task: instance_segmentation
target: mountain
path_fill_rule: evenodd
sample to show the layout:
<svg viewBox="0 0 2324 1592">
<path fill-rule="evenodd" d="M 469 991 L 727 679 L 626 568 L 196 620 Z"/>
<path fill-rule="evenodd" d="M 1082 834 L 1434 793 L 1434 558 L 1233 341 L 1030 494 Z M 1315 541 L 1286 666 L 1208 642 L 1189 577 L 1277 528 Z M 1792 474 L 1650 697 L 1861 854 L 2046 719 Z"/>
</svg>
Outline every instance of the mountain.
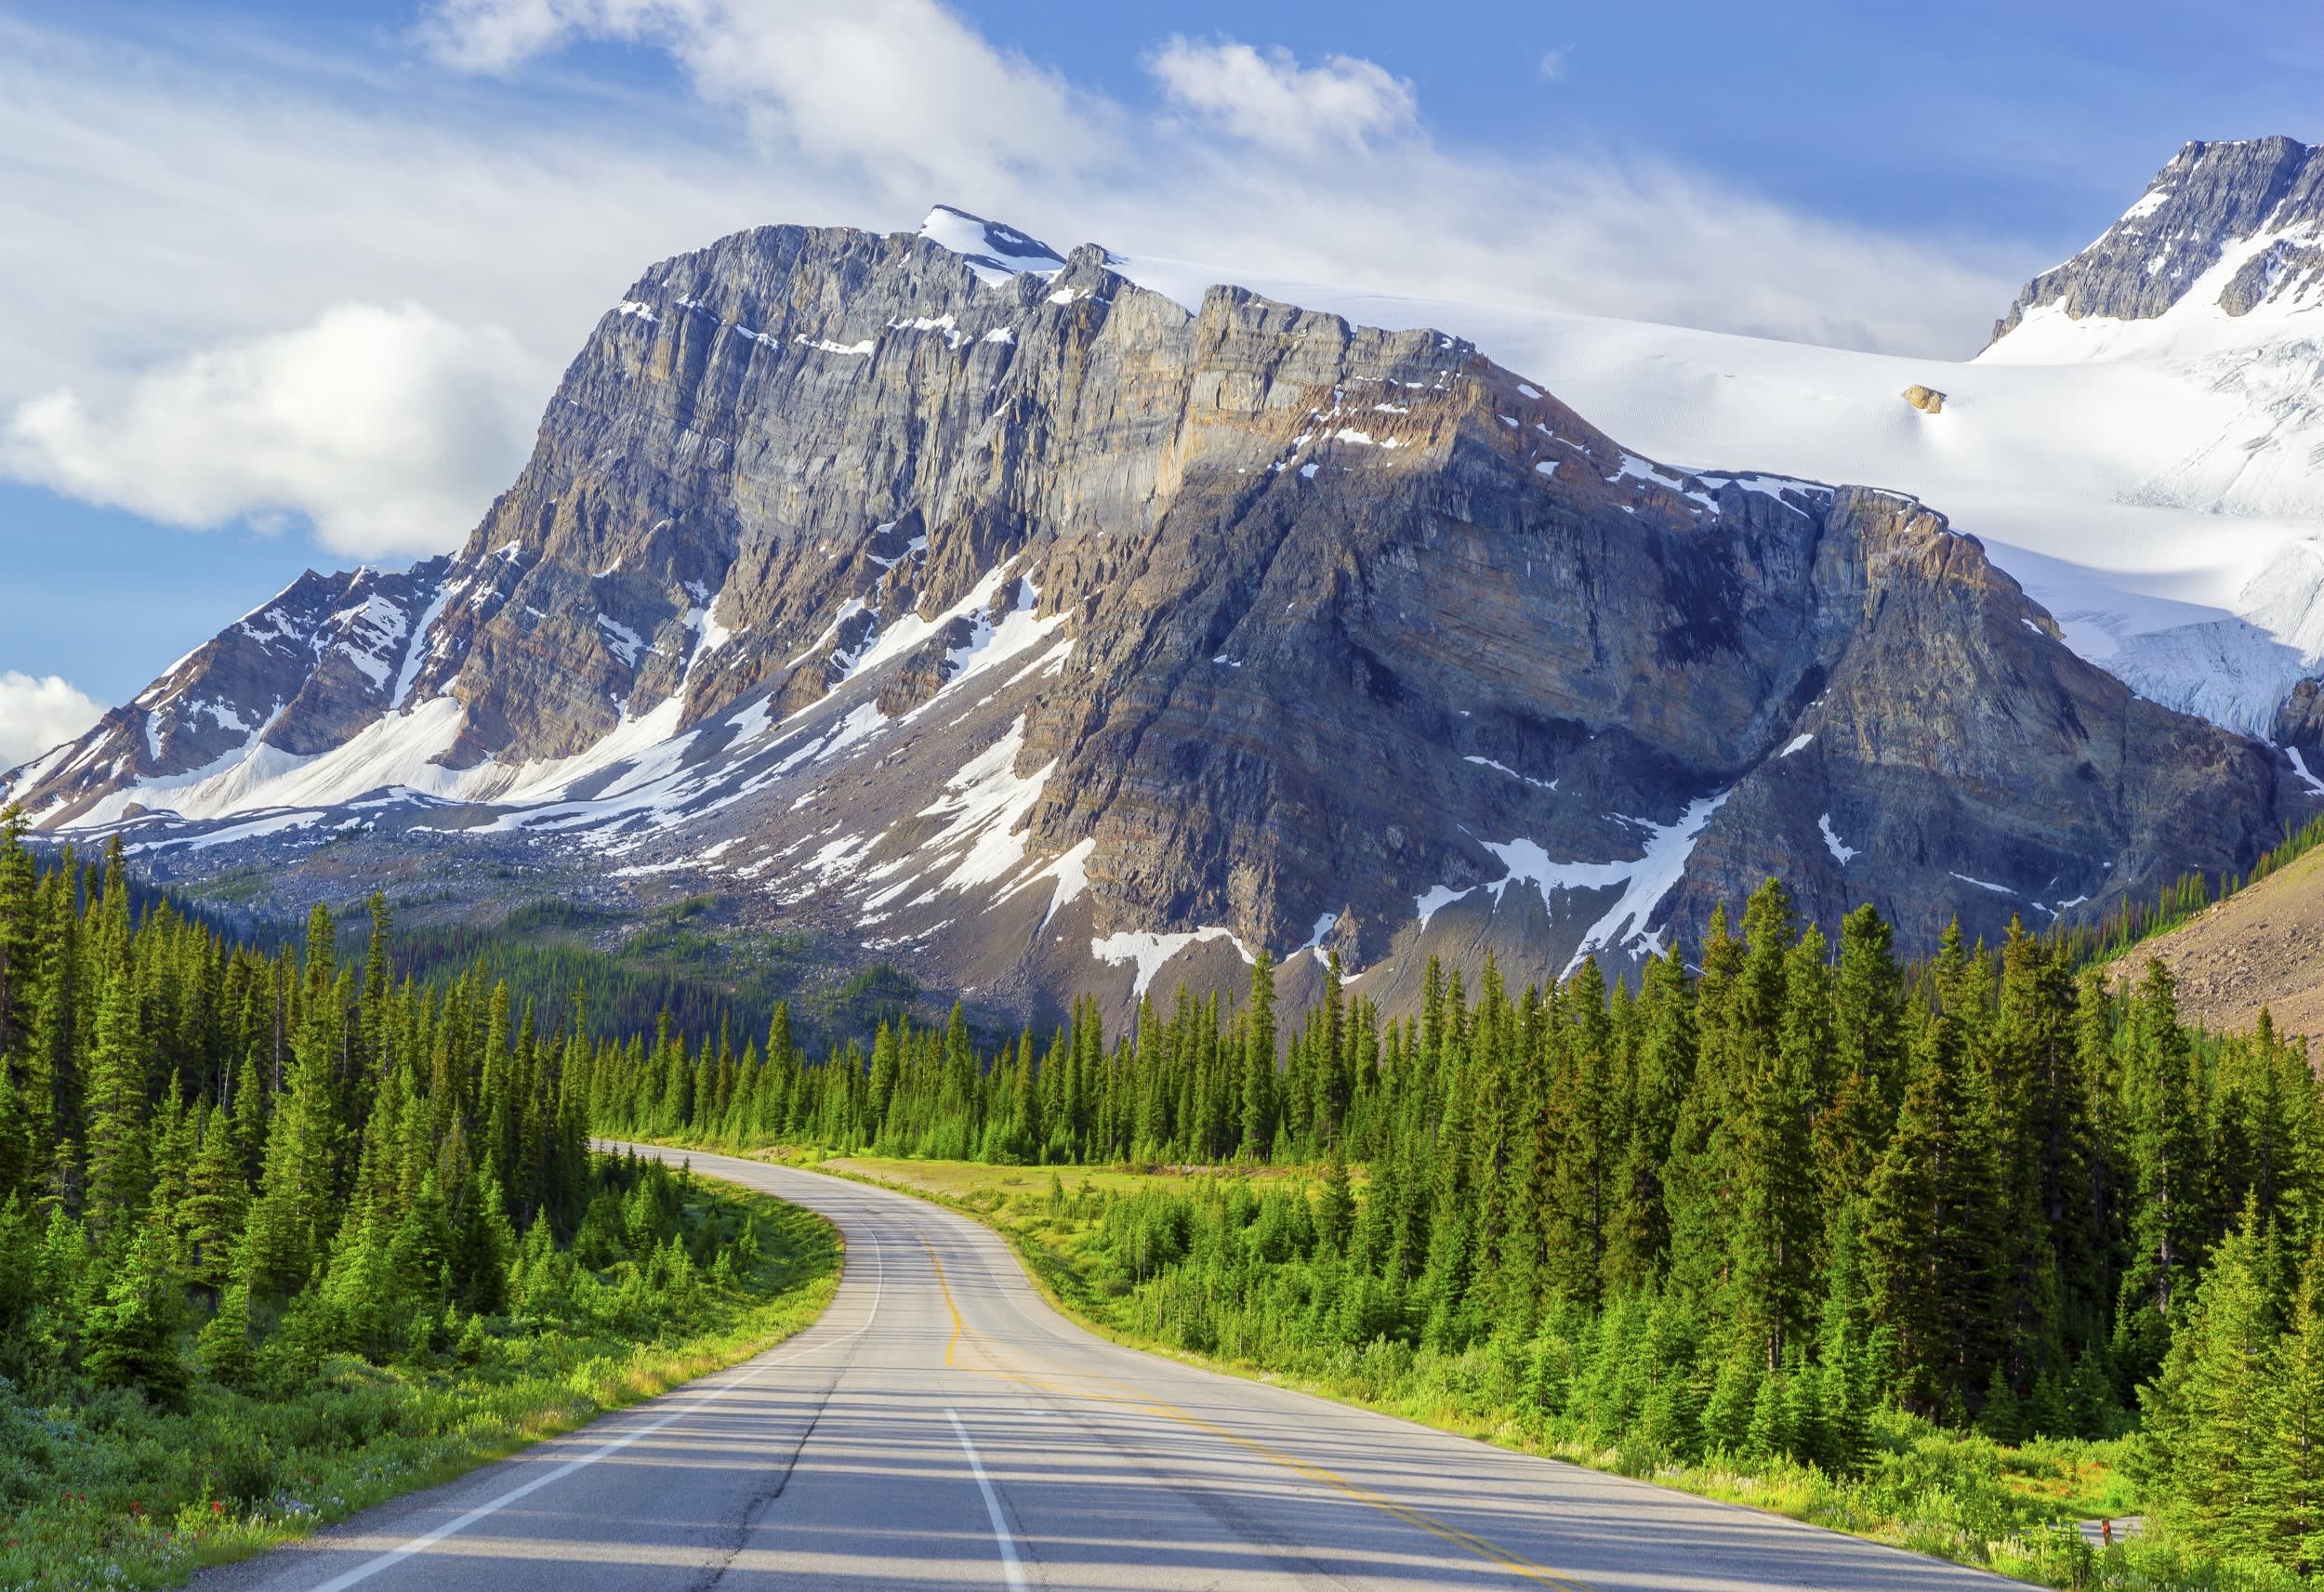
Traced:
<svg viewBox="0 0 2324 1592">
<path fill-rule="evenodd" d="M 1425 300 L 1153 258 L 1123 261 L 1124 274 L 1190 303 L 1221 275 L 1274 296 L 1383 326 L 1427 324 L 1472 339 L 1644 453 L 1689 467 L 1749 465 L 1810 479 L 1875 480 L 1940 506 L 2055 616 L 2069 645 L 2153 700 L 2313 755 L 2322 743 L 2312 682 L 2324 664 L 2324 415 L 2316 372 L 2324 366 L 2324 304 L 2309 265 L 2317 240 L 2316 151 L 2282 138 L 2188 145 L 2092 247 L 2031 282 L 1975 358 L 1902 357 L 1502 306 Z M 1943 395 L 1934 412 L 1909 401 L 1916 387 Z"/>
<path fill-rule="evenodd" d="M 2145 699 L 2067 646 L 2056 620 L 1936 508 L 1906 493 L 1749 470 L 1673 468 L 1629 449 L 1470 342 L 1431 328 L 1380 331 L 1234 286 L 1165 294 L 1095 245 L 1063 256 L 1015 230 L 941 209 L 918 235 L 764 227 L 654 266 L 600 322 L 550 400 L 532 458 L 456 554 L 396 574 L 310 575 L 201 649 L 80 740 L 11 774 L 7 788 L 49 830 L 116 829 L 165 876 L 239 870 L 281 905 L 387 883 L 409 899 L 482 912 L 541 895 L 619 906 L 706 888 L 726 898 L 733 928 L 806 932 L 840 967 L 881 960 L 1020 1016 L 1091 987 L 1121 1012 L 1159 980 L 1228 984 L 1262 947 L 1312 980 L 1331 951 L 1393 1009 L 1409 998 L 1427 954 L 1528 979 L 1697 936 L 1713 910 L 1776 872 L 1825 924 L 1868 898 L 1922 949 L 1956 914 L 1977 935 L 2251 861 L 2302 800 L 2291 764 L 2258 742 Z"/>
<path fill-rule="evenodd" d="M 2324 265 L 2324 153 L 2286 137 L 2188 144 L 2160 171 L 2141 198 L 2081 254 L 2030 281 L 1992 333 L 1995 344 L 2033 319 L 2123 322 L 2160 320 L 2184 306 L 2237 320 L 2269 307 L 2305 308 Z"/>
</svg>

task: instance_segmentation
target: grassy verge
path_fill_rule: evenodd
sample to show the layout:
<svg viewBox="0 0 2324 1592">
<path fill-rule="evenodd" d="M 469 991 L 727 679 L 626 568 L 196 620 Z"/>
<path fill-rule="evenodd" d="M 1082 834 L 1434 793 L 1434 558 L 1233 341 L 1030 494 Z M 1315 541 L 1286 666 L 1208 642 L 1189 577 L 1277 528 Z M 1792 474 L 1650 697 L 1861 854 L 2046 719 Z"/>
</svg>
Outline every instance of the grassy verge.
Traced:
<svg viewBox="0 0 2324 1592">
<path fill-rule="evenodd" d="M 1105 1204 L 1155 1191 L 1183 1192 L 1202 1180 L 1243 1177 L 1299 1183 L 1298 1173 L 1019 1167 L 784 1151 L 769 1157 L 908 1191 L 981 1219 L 1012 1243 L 1040 1291 L 1062 1309 L 1111 1341 L 1206 1367 L 1311 1392 L 1517 1450 L 1627 1475 L 2055 1587 L 2129 1591 L 2260 1589 L 2292 1583 L 2206 1561 L 2181 1545 L 2144 1538 L 2099 1553 L 2068 1522 L 2139 1513 L 2136 1489 L 2124 1468 L 2130 1441 L 2034 1440 L 2016 1445 L 1944 1429 L 1891 1410 L 1874 1418 L 1862 1473 L 1842 1479 L 1787 1459 L 1675 1464 L 1592 1439 L 1526 1407 L 1522 1371 L 1490 1345 L 1445 1355 L 1396 1342 L 1316 1348 L 1298 1364 L 1262 1363 L 1230 1350 L 1196 1353 L 1156 1336 L 1141 1318 L 1135 1292 L 1103 1231 Z"/>
<path fill-rule="evenodd" d="M 759 1352 L 813 1322 L 833 1296 L 841 1269 L 838 1232 L 819 1217 L 771 1198 L 688 1180 L 682 1219 L 689 1233 L 719 1242 L 753 1230 L 759 1258 L 640 1293 L 638 1263 L 624 1259 L 602 1272 L 579 1271 L 561 1291 L 508 1317 L 477 1317 L 439 1350 L 421 1344 L 391 1365 L 336 1355 L 287 1397 L 197 1379 L 184 1412 L 160 1412 L 131 1391 L 46 1403 L 0 1382 L 0 1588 L 170 1586 L 203 1566 L 246 1557 L 393 1496 L 433 1484 Z"/>
</svg>

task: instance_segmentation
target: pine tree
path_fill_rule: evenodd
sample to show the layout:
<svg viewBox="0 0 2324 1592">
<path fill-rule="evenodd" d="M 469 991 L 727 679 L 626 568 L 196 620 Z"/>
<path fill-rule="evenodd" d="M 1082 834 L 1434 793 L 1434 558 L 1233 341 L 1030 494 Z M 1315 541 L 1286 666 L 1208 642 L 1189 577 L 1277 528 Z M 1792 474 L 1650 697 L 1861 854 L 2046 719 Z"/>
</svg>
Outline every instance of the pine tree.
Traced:
<svg viewBox="0 0 2324 1592">
<path fill-rule="evenodd" d="M 1755 965 L 1745 984 L 1762 1007 L 1749 1024 L 1752 1057 L 1745 1085 L 1744 1114 L 1736 1125 L 1735 1167 L 1737 1194 L 1731 1258 L 1736 1317 L 1744 1338 L 1758 1345 L 1773 1373 L 1807 1326 L 1815 1278 L 1817 1202 L 1810 1133 L 1829 1057 L 1829 1004 L 1824 985 L 1823 940 L 1816 932 L 1794 942 L 1789 900 L 1772 880 L 1755 898 L 1746 927 L 1765 941 L 1751 947 Z"/>
<path fill-rule="evenodd" d="M 2265 1370 L 2262 1441 L 2252 1456 L 2248 1505 L 2255 1534 L 2269 1559 L 2304 1576 L 2324 1564 L 2324 1240 L 2311 1247 L 2286 1310 L 2282 1332 L 2272 1347 Z"/>
<path fill-rule="evenodd" d="M 230 1286 L 222 1296 L 216 1312 L 197 1335 L 196 1357 L 204 1371 L 220 1384 L 233 1388 L 248 1376 L 253 1362 L 246 1289 L 238 1283 Z"/>
<path fill-rule="evenodd" d="M 1608 1224 L 1605 1282 L 1615 1292 L 1635 1292 L 1660 1279 L 1671 1243 L 1664 1187 L 1682 1105 L 1693 1086 L 1694 1061 L 1691 993 L 1677 946 L 1648 961 L 1641 973 L 1641 992 L 1633 1019 L 1638 1033 L 1632 1060 L 1624 1072 L 1622 1114 L 1629 1132 L 1614 1180 L 1614 1209 Z"/>
<path fill-rule="evenodd" d="M 1277 1043 L 1274 1007 L 1274 963 L 1262 947 L 1252 966 L 1249 1001 L 1245 1013 L 1245 1052 L 1242 1072 L 1239 1125 L 1243 1157 L 1262 1162 L 1269 1157 L 1273 1138 Z"/>
<path fill-rule="evenodd" d="M 0 1073 L 12 1087 L 25 1082 L 36 1014 L 39 980 L 39 915 L 38 881 L 31 854 L 24 843 L 27 824 L 21 806 L 12 802 L 0 809 Z"/>
<path fill-rule="evenodd" d="M 1336 1254 L 1344 1252 L 1352 1235 L 1355 1214 L 1355 1204 L 1345 1161 L 1335 1148 L 1326 1162 L 1325 1178 L 1316 1216 L 1318 1239 L 1327 1251 Z"/>
<path fill-rule="evenodd" d="M 2266 1533 L 2254 1530 L 2255 1469 L 2272 1437 L 2268 1365 L 2278 1320 L 2267 1276 L 2266 1244 L 2251 1206 L 2198 1283 L 2157 1380 L 2143 1391 L 2151 1470 L 2164 1495 L 2162 1513 L 2216 1551 L 2236 1552 L 2264 1547 Z"/>
<path fill-rule="evenodd" d="M 1708 927 L 1692 1007 L 1694 1064 L 1689 1086 L 1680 1101 L 1662 1181 L 1669 1229 L 1668 1283 L 1700 1306 L 1719 1296 L 1727 1282 L 1735 1201 L 1734 1163 L 1737 1128 L 1748 1108 L 1748 1058 L 1740 1056 L 1734 993 L 1743 956 L 1743 944 L 1729 934 L 1724 906 L 1715 907 Z"/>
<path fill-rule="evenodd" d="M 1825 1462 L 1839 1474 L 1850 1474 L 1861 1465 L 1868 1439 L 1868 1416 L 1877 1400 L 1871 1301 L 1868 1293 L 1860 1202 L 1852 1201 L 1842 1207 L 1829 1230 L 1816 1349 L 1824 1380 Z"/>
<path fill-rule="evenodd" d="M 1873 1321 L 1893 1342 L 1897 1392 L 1908 1405 L 1931 1415 L 1980 1399 L 1990 1376 L 1992 1284 L 1996 1263 L 1992 1227 L 1994 1179 L 1979 1097 L 1963 1087 L 1964 1063 L 1949 1013 L 1926 1017 L 1895 1135 L 1881 1160 L 1867 1197 L 1864 1235 Z"/>
<path fill-rule="evenodd" d="M 2172 980 L 2159 961 L 2150 961 L 2131 1006 L 2130 1056 L 2122 1089 L 2129 1129 L 2128 1150 L 2136 1194 L 2131 1216 L 2133 1257 L 2121 1288 L 2122 1344 L 2118 1351 L 2140 1375 L 2158 1362 L 2169 1340 L 2173 1296 L 2200 1265 L 2209 1221 L 2203 1197 L 2209 1178 L 2203 1133 L 2205 1111 L 2189 1040 L 2178 1020 Z"/>
<path fill-rule="evenodd" d="M 167 1266 L 168 1236 L 159 1220 L 139 1224 L 102 1283 L 101 1297 L 86 1312 L 84 1370 L 99 1387 L 137 1387 L 163 1407 L 177 1408 L 184 1403 L 189 1378 L 174 1342 L 183 1311 L 179 1282 Z"/>
<path fill-rule="evenodd" d="M 1550 1286 L 1562 1297 L 1591 1308 L 1600 1299 L 1622 1157 L 1616 1080 L 1610 1076 L 1611 1048 L 1603 977 L 1594 958 L 1586 956 L 1559 996 L 1549 1032 L 1527 1049 L 1553 1039 L 1544 1106 L 1532 1104 L 1545 1092 L 1530 1070 L 1517 1080 L 1514 1107 L 1522 1116 L 1522 1132 L 1513 1144 L 1507 1222 L 1525 1248 L 1525 1272 L 1519 1285 L 1529 1289 L 1533 1269 L 1543 1268 Z M 1511 1323 L 1531 1330 L 1529 1296 L 1523 1319 Z M 1538 1208 L 1546 1220 L 1537 1228 L 1532 1215 Z"/>
<path fill-rule="evenodd" d="M 86 1201 L 92 1235 L 101 1244 L 113 1233 L 135 1227 L 143 1210 L 152 1171 L 147 1130 L 146 1047 L 139 1017 L 133 968 L 123 960 L 111 968 L 105 980 L 90 1070 L 87 1106 L 87 1163 Z"/>
<path fill-rule="evenodd" d="M 47 1197 L 68 1210 L 78 1211 L 81 1205 L 84 1128 L 81 1018 L 85 993 L 81 986 L 82 944 L 81 921 L 73 901 L 74 862 L 69 849 L 40 888 L 46 952 L 42 965 L 28 1083 L 28 1106 L 36 1136 L 44 1130 L 52 1149 L 46 1182 Z"/>
<path fill-rule="evenodd" d="M 178 1220 L 185 1241 L 189 1280 L 220 1299 L 234 1276 L 233 1257 L 237 1237 L 243 1230 L 248 1199 L 231 1124 L 223 1109 L 206 1112 L 199 1150 L 190 1172 L 186 1195 L 178 1206 Z"/>
</svg>

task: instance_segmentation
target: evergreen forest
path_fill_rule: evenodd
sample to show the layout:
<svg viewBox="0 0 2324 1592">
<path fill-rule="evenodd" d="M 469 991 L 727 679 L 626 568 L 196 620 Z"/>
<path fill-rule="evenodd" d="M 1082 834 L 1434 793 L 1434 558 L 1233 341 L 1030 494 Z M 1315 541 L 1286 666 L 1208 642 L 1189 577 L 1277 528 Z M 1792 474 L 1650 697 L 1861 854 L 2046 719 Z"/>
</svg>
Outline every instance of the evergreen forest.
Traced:
<svg viewBox="0 0 2324 1592">
<path fill-rule="evenodd" d="M 1715 917 L 1693 967 L 1675 946 L 1646 963 L 1634 991 L 1586 961 L 1556 989 L 1510 992 L 1488 962 L 1473 991 L 1432 967 L 1419 1013 L 1390 1020 L 1331 973 L 1321 1006 L 1286 1022 L 1262 954 L 1238 1009 L 1180 993 L 1109 1041 L 1089 1000 L 1060 1030 L 981 1053 L 958 1010 L 943 1029 L 886 1024 L 871 1046 L 805 1064 L 778 1009 L 766 1046 L 663 1031 L 598 1053 L 588 1111 L 602 1132 L 744 1150 L 780 1144 L 997 1164 L 1299 1168 L 1302 1176 L 1098 1201 L 1111 1319 L 1165 1345 L 1291 1373 L 1383 1362 L 1471 1367 L 1533 1422 L 1631 1467 L 1788 1462 L 1845 1478 L 1873 1463 L 1895 1419 L 1995 1439 L 2121 1439 L 2158 1517 L 2203 1555 L 2303 1576 L 2324 1558 L 2324 1105 L 2304 1048 L 2272 1031 L 2216 1036 L 2183 1022 L 2160 964 L 2119 986 L 2059 943 L 2014 931 L 2000 948 L 1966 947 L 1956 929 L 1925 966 L 1900 966 L 1890 928 L 1868 906 L 1845 918 L 1836 947 L 1769 880 L 1734 923 Z"/>
<path fill-rule="evenodd" d="M 391 977 L 383 902 L 363 955 L 341 955 L 330 914 L 317 908 L 301 948 L 269 953 L 241 944 L 131 887 L 117 840 L 99 864 L 35 858 L 13 812 L 0 825 L 0 1585 L 168 1585 L 199 1564 L 244 1553 L 741 1357 L 812 1320 L 837 1283 L 837 1236 L 807 1212 L 709 1187 L 660 1163 L 591 1154 L 586 1104 L 590 1059 L 580 1000 L 548 1022 L 466 975 L 437 985 Z"/>
</svg>

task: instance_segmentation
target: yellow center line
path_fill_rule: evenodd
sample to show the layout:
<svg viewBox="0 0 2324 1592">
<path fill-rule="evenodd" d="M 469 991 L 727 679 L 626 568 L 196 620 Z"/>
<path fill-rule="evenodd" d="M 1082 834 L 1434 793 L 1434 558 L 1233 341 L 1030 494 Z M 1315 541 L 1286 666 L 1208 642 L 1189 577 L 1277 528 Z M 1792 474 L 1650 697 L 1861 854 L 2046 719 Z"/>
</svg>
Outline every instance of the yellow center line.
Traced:
<svg viewBox="0 0 2324 1592">
<path fill-rule="evenodd" d="M 945 1367 L 953 1367 L 956 1349 L 966 1330 L 964 1321 L 950 1292 L 945 1272 L 931 1244 L 923 1235 L 922 1242 L 935 1272 L 943 1297 L 952 1321 L 952 1332 L 945 1349 L 944 1362 Z"/>
<path fill-rule="evenodd" d="M 1454 1525 L 1350 1480 L 1330 1470 L 1213 1423 L 1151 1395 L 1120 1379 L 1096 1373 L 1082 1379 L 1105 1382 L 1127 1390 L 1128 1396 L 1107 1394 L 1087 1388 L 1042 1379 L 998 1367 L 955 1366 L 955 1350 L 964 1335 L 973 1339 L 953 1297 L 944 1270 L 931 1244 L 922 1237 L 954 1326 L 944 1354 L 944 1365 L 972 1374 L 992 1375 L 1042 1390 L 1138 1408 L 1227 1441 L 1297 1474 L 1335 1490 L 1351 1500 L 1380 1511 L 1534 1582 L 1567 1592 L 1592 1592 L 1586 1585 L 1562 1576 L 1547 1568 Z"/>
</svg>

